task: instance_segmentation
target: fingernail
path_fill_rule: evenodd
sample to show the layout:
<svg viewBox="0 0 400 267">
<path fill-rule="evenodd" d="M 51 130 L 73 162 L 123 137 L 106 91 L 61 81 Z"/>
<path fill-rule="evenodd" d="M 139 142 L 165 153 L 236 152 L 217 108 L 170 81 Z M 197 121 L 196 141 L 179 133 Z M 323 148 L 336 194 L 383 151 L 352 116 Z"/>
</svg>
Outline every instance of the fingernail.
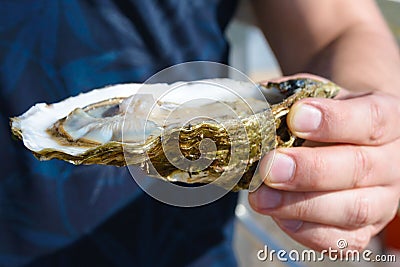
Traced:
<svg viewBox="0 0 400 267">
<path fill-rule="evenodd" d="M 291 220 L 286 219 L 282 220 L 278 220 L 280 226 L 285 229 L 292 232 L 296 232 L 303 224 L 303 221 L 297 220 Z"/>
<path fill-rule="evenodd" d="M 278 207 L 281 204 L 282 200 L 282 195 L 277 190 L 271 189 L 264 185 L 265 186 L 261 186 L 258 190 L 254 192 L 249 194 L 249 200 L 256 208 L 261 210 L 266 209 L 270 209 Z"/>
<path fill-rule="evenodd" d="M 289 181 L 293 176 L 295 169 L 295 163 L 292 157 L 286 155 L 281 153 L 277 153 L 274 158 L 272 166 L 269 175 L 267 179 L 267 182 L 272 183 L 284 183 Z"/>
<path fill-rule="evenodd" d="M 318 129 L 321 123 L 322 118 L 322 114 L 320 110 L 310 105 L 304 104 L 300 104 L 299 106 L 295 107 L 296 108 L 292 111 L 291 122 L 294 131 L 299 132 L 309 132 L 314 131 Z"/>
</svg>

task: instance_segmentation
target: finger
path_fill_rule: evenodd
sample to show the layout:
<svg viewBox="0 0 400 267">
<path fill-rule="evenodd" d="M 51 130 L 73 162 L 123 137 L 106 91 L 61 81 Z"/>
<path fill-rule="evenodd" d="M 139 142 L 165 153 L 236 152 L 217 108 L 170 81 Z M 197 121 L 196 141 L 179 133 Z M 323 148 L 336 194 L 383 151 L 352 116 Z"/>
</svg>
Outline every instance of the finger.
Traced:
<svg viewBox="0 0 400 267">
<path fill-rule="evenodd" d="M 287 122 L 290 128 L 297 137 L 315 141 L 375 145 L 386 143 L 400 137 L 400 105 L 399 100 L 392 96 L 375 93 L 355 98 L 341 100 L 308 98 L 297 102 L 291 109 L 288 115 Z"/>
<path fill-rule="evenodd" d="M 298 220 L 329 225 L 347 229 L 357 229 L 369 225 L 379 224 L 388 222 L 395 216 L 397 209 L 397 195 L 385 187 L 371 187 L 353 190 L 338 191 L 325 193 L 313 192 L 291 192 L 274 190 L 264 185 L 249 195 L 249 202 L 253 209 L 262 214 L 285 219 L 294 220 Z"/>
<path fill-rule="evenodd" d="M 283 220 L 274 218 L 275 221 L 280 228 L 293 239 L 306 246 L 316 251 L 331 250 L 363 250 L 369 243 L 371 237 L 375 234 L 375 230 L 369 226 L 354 230 L 343 229 L 331 226 L 318 224 L 316 223 Z M 334 256 L 335 251 L 332 251 Z"/>
<path fill-rule="evenodd" d="M 389 185 L 395 183 L 399 177 L 400 165 L 394 163 L 400 161 L 400 155 L 398 152 L 400 145 L 400 139 L 390 144 L 379 147 L 364 146 L 342 145 L 319 147 L 300 147 L 285 149 L 278 149 L 272 161 L 268 156 L 261 160 L 259 168 L 260 176 L 265 178 L 264 183 L 271 187 L 282 190 L 299 191 L 326 191 L 347 189 L 379 185 Z"/>
</svg>

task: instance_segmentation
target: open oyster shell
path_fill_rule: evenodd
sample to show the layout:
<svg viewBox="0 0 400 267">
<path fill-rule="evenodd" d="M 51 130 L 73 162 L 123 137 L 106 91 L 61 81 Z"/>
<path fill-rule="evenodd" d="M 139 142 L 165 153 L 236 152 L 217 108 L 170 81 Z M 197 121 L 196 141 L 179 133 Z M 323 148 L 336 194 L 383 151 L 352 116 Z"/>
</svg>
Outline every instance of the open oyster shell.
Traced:
<svg viewBox="0 0 400 267">
<path fill-rule="evenodd" d="M 95 90 L 69 98 L 54 104 L 38 103 L 19 117 L 11 118 L 11 129 L 13 134 L 23 140 L 24 144 L 39 160 L 60 159 L 75 164 L 100 164 L 120 166 L 135 164 L 144 167 L 150 176 L 160 177 L 170 181 L 178 181 L 188 183 L 209 183 L 214 181 L 225 172 L 235 173 L 239 165 L 246 164 L 241 178 L 233 190 L 247 189 L 262 155 L 276 147 L 301 146 L 302 140 L 296 138 L 286 126 L 286 116 L 294 102 L 307 97 L 319 97 L 332 98 L 340 91 L 336 84 L 308 79 L 298 79 L 277 83 L 258 85 L 226 79 L 214 79 L 190 83 L 180 82 L 173 84 L 122 84 Z M 210 84 L 216 83 L 225 86 L 240 96 L 239 100 L 228 93 L 220 92 L 210 89 Z M 203 95 L 213 95 L 211 99 L 201 99 L 193 102 L 199 92 Z M 211 149 L 204 147 L 204 138 L 212 141 Z M 235 116 L 227 116 L 226 107 L 234 111 Z M 240 156 L 238 162 L 232 160 L 233 151 Z M 259 94 L 260 90 L 271 106 L 269 107 Z M 203 111 L 208 112 L 206 117 L 195 117 Z M 184 87 L 186 93 L 171 90 Z M 230 181 L 219 181 L 222 186 Z"/>
</svg>

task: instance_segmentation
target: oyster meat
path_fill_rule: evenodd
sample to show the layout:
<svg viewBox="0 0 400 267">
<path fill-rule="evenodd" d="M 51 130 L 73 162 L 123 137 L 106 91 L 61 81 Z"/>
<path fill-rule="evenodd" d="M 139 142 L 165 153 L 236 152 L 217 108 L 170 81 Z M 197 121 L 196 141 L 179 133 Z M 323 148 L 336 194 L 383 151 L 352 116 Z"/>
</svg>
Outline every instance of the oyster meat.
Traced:
<svg viewBox="0 0 400 267">
<path fill-rule="evenodd" d="M 283 81 L 279 83 L 255 84 L 227 79 L 215 79 L 169 84 L 122 84 L 89 91 L 53 104 L 38 103 L 20 116 L 11 118 L 11 130 L 39 160 L 61 159 L 74 164 L 100 164 L 120 166 L 129 165 L 138 165 L 145 168 L 149 175 L 172 181 L 188 183 L 209 183 L 218 179 L 223 172 L 240 173 L 240 179 L 232 190 L 247 189 L 262 155 L 277 147 L 299 146 L 303 141 L 292 134 L 286 124 L 286 116 L 294 103 L 302 98 L 311 97 L 333 98 L 339 92 L 339 87 L 330 82 L 324 82 L 306 78 Z M 230 181 L 219 181 L 222 186 Z"/>
</svg>

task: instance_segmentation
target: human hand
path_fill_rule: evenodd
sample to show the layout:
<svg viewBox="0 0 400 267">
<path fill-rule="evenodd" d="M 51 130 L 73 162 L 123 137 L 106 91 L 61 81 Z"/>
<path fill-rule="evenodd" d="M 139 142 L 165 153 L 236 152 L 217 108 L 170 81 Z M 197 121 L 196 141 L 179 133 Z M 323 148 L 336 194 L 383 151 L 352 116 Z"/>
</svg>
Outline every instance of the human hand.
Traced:
<svg viewBox="0 0 400 267">
<path fill-rule="evenodd" d="M 249 194 L 250 205 L 259 213 L 272 216 L 279 227 L 295 240 L 315 250 L 323 250 L 329 247 L 337 248 L 336 243 L 339 239 L 346 239 L 349 249 L 363 249 L 369 242 L 370 238 L 378 233 L 396 214 L 400 195 L 400 98 L 380 92 L 376 92 L 354 95 L 343 89 L 338 99 L 303 99 L 293 106 L 288 116 L 287 121 L 290 128 L 298 137 L 310 140 L 305 143 L 305 147 L 278 149 L 270 172 L 263 185 L 256 191 Z M 267 157 L 263 158 L 259 170 L 261 176 L 267 177 Z"/>
</svg>

